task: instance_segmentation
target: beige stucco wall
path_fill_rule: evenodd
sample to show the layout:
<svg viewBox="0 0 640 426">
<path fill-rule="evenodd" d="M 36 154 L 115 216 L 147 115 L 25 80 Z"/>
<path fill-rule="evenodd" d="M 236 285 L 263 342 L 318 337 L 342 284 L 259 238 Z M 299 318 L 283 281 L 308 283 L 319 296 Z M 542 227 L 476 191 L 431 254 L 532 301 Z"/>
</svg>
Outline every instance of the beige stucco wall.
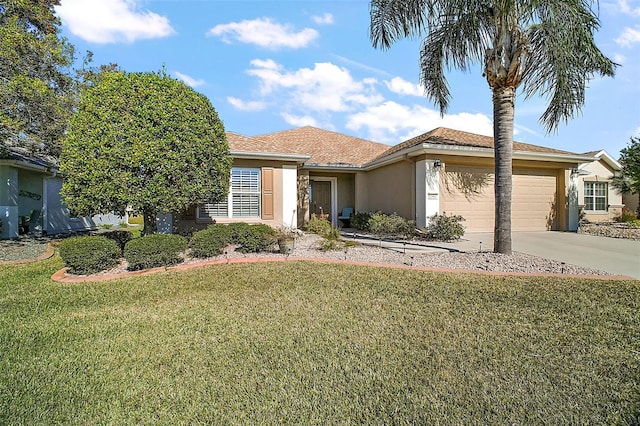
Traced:
<svg viewBox="0 0 640 426">
<path fill-rule="evenodd" d="M 360 211 L 381 211 L 387 213 L 395 213 L 406 218 L 415 219 L 415 162 L 406 160 L 372 170 L 368 172 L 366 178 L 366 205 L 363 201 L 364 196 L 359 198 L 359 206 L 356 208 Z"/>
<path fill-rule="evenodd" d="M 578 182 L 577 186 L 578 192 L 578 203 L 584 215 L 584 219 L 593 222 L 609 221 L 621 214 L 623 206 L 622 193 L 611 186 L 611 180 L 614 175 L 614 170 L 607 165 L 603 160 L 599 160 L 586 164 L 580 168 L 582 172 L 588 172 L 588 175 L 582 175 L 577 178 Z M 608 190 L 607 201 L 608 207 L 607 211 L 590 211 L 584 210 L 584 182 L 603 182 L 608 183 Z"/>
<path fill-rule="evenodd" d="M 640 194 L 623 194 L 623 201 L 625 206 L 624 208 L 629 211 L 639 213 L 640 202 Z"/>
</svg>

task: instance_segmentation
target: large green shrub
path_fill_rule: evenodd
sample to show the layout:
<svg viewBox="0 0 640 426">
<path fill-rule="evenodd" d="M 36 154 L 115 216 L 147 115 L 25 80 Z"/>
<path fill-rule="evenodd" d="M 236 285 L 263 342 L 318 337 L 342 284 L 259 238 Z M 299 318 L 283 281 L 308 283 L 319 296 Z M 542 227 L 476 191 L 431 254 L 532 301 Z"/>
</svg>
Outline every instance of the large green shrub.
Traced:
<svg viewBox="0 0 640 426">
<path fill-rule="evenodd" d="M 307 223 L 306 228 L 307 231 L 320 235 L 324 235 L 331 230 L 331 224 L 328 220 L 322 219 L 316 217 L 313 218 Z"/>
<path fill-rule="evenodd" d="M 426 229 L 427 237 L 434 240 L 447 241 L 456 240 L 464 235 L 464 227 L 461 222 L 465 219 L 460 215 L 455 215 L 447 216 L 445 212 L 443 215 L 436 215 L 429 217 L 429 223 Z"/>
<path fill-rule="evenodd" d="M 364 231 L 370 231 L 369 226 L 369 221 L 371 217 L 371 212 L 356 212 L 352 214 L 350 223 L 352 227 L 357 230 Z"/>
<path fill-rule="evenodd" d="M 216 256 L 222 254 L 225 247 L 231 243 L 231 229 L 228 225 L 222 224 L 213 224 L 203 230 L 194 233 L 192 238 L 189 243 L 191 251 L 191 256 L 199 258 L 204 258 Z"/>
<path fill-rule="evenodd" d="M 370 215 L 368 227 L 370 232 L 380 236 L 403 236 L 410 237 L 415 234 L 415 222 L 404 218 L 395 213 L 390 215 L 380 212 L 375 212 Z"/>
<path fill-rule="evenodd" d="M 185 237 L 179 235 L 155 234 L 144 236 L 140 238 L 132 240 L 126 244 L 124 256 L 129 264 L 129 270 L 136 270 L 145 269 L 162 266 L 170 266 L 179 263 L 184 259 L 179 255 L 187 249 L 187 241 Z"/>
<path fill-rule="evenodd" d="M 114 230 L 107 232 L 101 233 L 100 235 L 112 240 L 117 244 L 121 252 L 121 256 L 124 252 L 124 248 L 129 241 L 133 239 L 133 233 L 129 231 L 121 230 Z"/>
<path fill-rule="evenodd" d="M 250 225 L 246 223 L 234 223 L 228 225 L 230 229 L 231 239 L 232 243 L 240 245 L 237 250 L 243 253 L 258 252 L 265 251 L 276 242 L 276 230 L 265 224 Z"/>
<path fill-rule="evenodd" d="M 58 246 L 59 253 L 70 273 L 77 274 L 89 274 L 108 269 L 116 265 L 121 254 L 121 252 L 116 242 L 102 236 L 84 236 L 80 237 L 74 237 L 63 240 Z"/>
</svg>

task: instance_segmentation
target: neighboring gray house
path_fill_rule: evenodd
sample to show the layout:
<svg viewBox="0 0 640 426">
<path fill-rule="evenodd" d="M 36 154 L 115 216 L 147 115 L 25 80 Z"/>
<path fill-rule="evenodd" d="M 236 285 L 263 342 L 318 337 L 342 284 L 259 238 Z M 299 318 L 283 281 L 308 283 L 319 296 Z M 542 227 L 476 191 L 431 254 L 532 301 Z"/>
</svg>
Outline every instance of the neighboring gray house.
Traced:
<svg viewBox="0 0 640 426">
<path fill-rule="evenodd" d="M 78 218 L 70 217 L 68 208 L 64 205 L 59 194 L 62 184 L 62 180 L 58 175 L 58 166 L 52 159 L 44 157 L 32 155 L 26 150 L 11 148 L 8 158 L 0 159 L 0 220 L 2 224 L 0 228 L 0 239 L 17 238 L 22 232 L 54 234 L 86 231 L 96 229 L 98 225 L 95 218 Z"/>
</svg>

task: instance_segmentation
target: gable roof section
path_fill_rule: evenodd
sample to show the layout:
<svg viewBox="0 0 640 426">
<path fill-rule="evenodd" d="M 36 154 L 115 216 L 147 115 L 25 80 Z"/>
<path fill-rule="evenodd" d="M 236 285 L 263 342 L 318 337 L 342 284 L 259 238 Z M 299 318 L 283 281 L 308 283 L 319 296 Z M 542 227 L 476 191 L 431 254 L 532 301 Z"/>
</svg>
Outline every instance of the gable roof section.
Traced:
<svg viewBox="0 0 640 426">
<path fill-rule="evenodd" d="M 313 127 L 307 126 L 300 128 L 294 129 L 257 136 L 256 139 L 262 142 L 267 149 L 272 149 L 282 152 L 311 155 L 310 160 L 305 164 L 313 166 L 320 166 L 324 165 L 331 166 L 360 166 L 372 160 L 389 149 L 389 145 L 379 143 Z"/>
<path fill-rule="evenodd" d="M 583 154 L 588 156 L 593 157 L 597 160 L 602 160 L 606 163 L 615 171 L 622 171 L 622 165 L 609 154 L 604 149 L 599 151 L 593 151 Z"/>
<path fill-rule="evenodd" d="M 447 128 L 440 127 L 431 131 L 415 137 L 392 147 L 376 159 L 388 156 L 401 150 L 419 146 L 423 144 L 446 145 L 453 146 L 483 148 L 494 149 L 494 141 L 493 137 L 476 134 Z M 572 155 L 575 153 L 514 141 L 513 144 L 514 151 L 554 154 L 563 154 Z"/>
</svg>

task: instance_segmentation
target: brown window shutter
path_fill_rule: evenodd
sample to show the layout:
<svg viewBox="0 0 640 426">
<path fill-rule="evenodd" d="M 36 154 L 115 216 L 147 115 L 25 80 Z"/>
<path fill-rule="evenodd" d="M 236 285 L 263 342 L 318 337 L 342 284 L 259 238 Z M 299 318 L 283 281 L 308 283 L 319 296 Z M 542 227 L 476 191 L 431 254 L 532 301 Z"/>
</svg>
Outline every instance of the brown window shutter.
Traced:
<svg viewBox="0 0 640 426">
<path fill-rule="evenodd" d="M 274 195 L 273 191 L 274 183 L 273 185 L 274 175 L 273 177 L 274 172 L 273 168 L 268 168 L 264 167 L 266 168 L 262 168 L 262 219 L 274 219 Z"/>
</svg>

